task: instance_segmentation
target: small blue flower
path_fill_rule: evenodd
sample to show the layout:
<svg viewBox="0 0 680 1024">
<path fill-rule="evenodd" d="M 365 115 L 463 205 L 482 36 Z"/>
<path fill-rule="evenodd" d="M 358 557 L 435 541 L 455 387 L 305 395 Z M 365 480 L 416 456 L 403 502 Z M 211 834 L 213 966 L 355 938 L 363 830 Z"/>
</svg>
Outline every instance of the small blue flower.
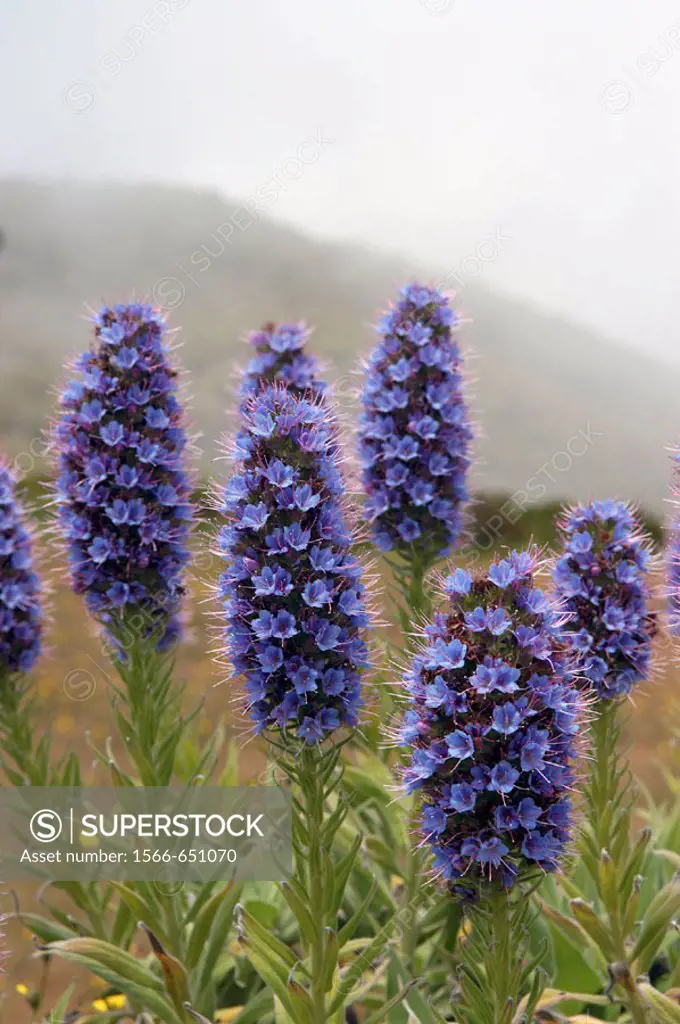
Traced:
<svg viewBox="0 0 680 1024">
<path fill-rule="evenodd" d="M 473 810 L 475 806 L 477 797 L 475 790 L 468 783 L 464 783 L 454 784 L 449 787 L 447 807 L 459 813 L 465 813 Z"/>
<path fill-rule="evenodd" d="M 470 735 L 461 730 L 457 730 L 443 737 L 450 757 L 462 760 L 471 757 L 474 753 L 474 743 Z"/>
<path fill-rule="evenodd" d="M 406 791 L 423 793 L 422 833 L 434 851 L 435 867 L 462 898 L 477 894 L 488 884 L 508 887 L 531 876 L 535 869 L 555 870 L 570 836 L 570 793 L 574 786 L 575 736 L 581 728 L 583 701 L 574 683 L 576 659 L 563 639 L 562 607 L 535 587 L 536 553 L 514 551 L 473 576 L 464 570 L 455 570 L 442 584 L 449 603 L 446 613 L 439 612 L 425 630 L 426 643 L 414 658 L 406 683 L 410 704 L 399 733 L 401 743 L 411 751 L 403 774 Z"/>
<path fill-rule="evenodd" d="M 581 662 L 581 672 L 601 699 L 614 699 L 628 694 L 633 687 L 649 675 L 652 640 L 656 630 L 655 615 L 650 607 L 650 592 L 646 577 L 648 562 L 647 542 L 631 509 L 623 502 L 597 501 L 570 510 L 558 524 L 563 551 L 553 570 L 555 588 L 570 615 L 566 625 L 570 641 Z"/>
</svg>

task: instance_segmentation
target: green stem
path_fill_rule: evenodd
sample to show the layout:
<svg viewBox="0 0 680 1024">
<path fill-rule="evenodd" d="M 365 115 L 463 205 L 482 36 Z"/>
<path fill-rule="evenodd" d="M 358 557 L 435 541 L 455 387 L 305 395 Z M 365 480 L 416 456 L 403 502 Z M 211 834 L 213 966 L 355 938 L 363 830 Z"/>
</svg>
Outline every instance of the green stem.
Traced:
<svg viewBox="0 0 680 1024">
<path fill-rule="evenodd" d="M 33 715 L 33 702 L 28 695 L 28 688 L 15 676 L 5 676 L 0 679 L 0 734 L 3 752 L 9 755 L 21 775 L 33 786 L 49 785 L 45 757 L 34 756 L 33 739 L 34 734 Z"/>
<path fill-rule="evenodd" d="M 308 869 L 309 901 L 314 930 L 310 953 L 311 967 L 311 994 L 313 1006 L 313 1017 L 315 1024 L 326 1024 L 326 1004 L 323 980 L 323 966 L 325 955 L 325 943 L 324 896 L 321 833 L 323 825 L 324 807 L 323 784 L 319 778 L 318 751 L 314 748 L 303 751 L 303 769 L 301 777 L 308 835 Z"/>
<path fill-rule="evenodd" d="M 322 771 L 323 754 L 317 746 L 302 750 L 299 777 L 307 840 L 306 856 L 302 857 L 298 866 L 300 883 L 306 891 L 313 928 L 308 950 L 311 979 L 310 995 L 312 1003 L 312 1024 L 326 1024 L 325 962 L 327 949 L 326 932 L 326 906 L 328 901 L 325 884 L 326 877 L 323 832 L 324 820 L 325 786 Z"/>
<path fill-rule="evenodd" d="M 519 952 L 513 941 L 512 930 L 512 911 L 507 892 L 500 890 L 493 894 L 490 900 L 491 920 L 491 937 L 489 963 L 487 978 L 491 985 L 494 1008 L 493 1024 L 511 1024 L 520 995 L 512 990 L 513 963 L 512 959 L 517 957 Z"/>
<path fill-rule="evenodd" d="M 583 861 L 590 875 L 605 914 L 605 923 L 618 968 L 628 979 L 618 986 L 625 1004 L 635 1024 L 646 1024 L 648 1018 L 629 966 L 629 937 L 626 933 L 627 894 L 621 892 L 621 885 L 630 855 L 631 843 L 633 803 L 628 765 L 619 753 L 620 729 L 618 722 L 619 702 L 602 700 L 598 703 L 591 729 L 593 741 L 592 760 L 586 791 L 587 822 L 590 839 L 586 836 Z"/>
<path fill-rule="evenodd" d="M 513 895 L 495 886 L 491 890 L 480 892 L 478 901 L 470 910 L 472 932 L 461 949 L 461 998 L 460 1017 L 468 1024 L 512 1024 L 524 993 L 521 987 L 531 988 L 536 980 L 532 973 L 527 983 L 528 952 L 527 933 L 530 923 L 529 896 L 520 893 Z M 538 969 L 538 961 L 534 961 L 533 968 Z"/>
<path fill-rule="evenodd" d="M 425 619 L 430 619 L 432 612 L 432 601 L 425 586 L 427 567 L 421 559 L 414 555 L 407 568 L 399 568 L 394 571 L 402 595 L 403 605 L 400 609 L 402 625 L 402 642 L 404 652 L 413 653 L 418 638 L 413 633 Z M 420 940 L 419 917 L 417 897 L 424 883 L 424 869 L 425 859 L 422 852 L 412 840 L 407 849 L 404 894 L 406 922 L 401 945 L 403 957 L 412 977 L 418 974 L 417 953 Z M 418 812 L 415 808 L 410 817 L 410 829 L 412 836 L 416 833 L 419 822 Z"/>
</svg>

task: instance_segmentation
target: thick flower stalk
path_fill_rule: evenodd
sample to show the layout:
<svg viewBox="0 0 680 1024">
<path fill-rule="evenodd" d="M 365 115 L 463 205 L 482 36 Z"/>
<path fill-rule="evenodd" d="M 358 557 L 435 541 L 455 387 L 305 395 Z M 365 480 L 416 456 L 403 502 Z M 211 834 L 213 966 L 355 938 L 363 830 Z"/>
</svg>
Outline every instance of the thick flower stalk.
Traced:
<svg viewBox="0 0 680 1024">
<path fill-rule="evenodd" d="M 466 476 L 471 460 L 472 430 L 463 391 L 461 354 L 454 333 L 457 318 L 447 299 L 440 291 L 413 283 L 402 289 L 398 304 L 383 315 L 378 325 L 379 340 L 368 361 L 362 398 L 363 408 L 359 429 L 359 454 L 367 500 L 366 511 L 372 524 L 374 540 L 381 550 L 400 555 L 408 563 L 416 563 L 424 569 L 450 551 L 459 537 L 463 523 L 463 508 L 468 498 Z"/>
<path fill-rule="evenodd" d="M 160 312 L 152 306 L 136 303 L 106 307 L 93 317 L 94 339 L 90 349 L 75 361 L 76 376 L 63 389 L 54 435 L 59 468 L 56 491 L 58 525 L 66 541 L 74 591 L 84 595 L 91 614 L 103 627 L 124 686 L 118 693 L 122 739 L 145 785 L 166 785 L 172 776 L 174 759 L 188 721 L 180 716 L 180 691 L 171 683 L 172 647 L 181 634 L 181 610 L 189 552 L 188 542 L 193 513 L 190 479 L 187 470 L 187 440 L 177 372 L 171 357 L 166 324 Z"/>
<path fill-rule="evenodd" d="M 571 509 L 557 525 L 563 550 L 554 570 L 555 589 L 570 614 L 568 626 L 571 641 L 583 665 L 583 673 L 588 684 L 600 700 L 615 700 L 630 693 L 634 686 L 648 677 L 656 621 L 650 610 L 647 575 L 650 559 L 649 545 L 632 510 L 624 502 L 597 501 Z"/>
<path fill-rule="evenodd" d="M 320 369 L 317 360 L 304 350 L 311 331 L 302 323 L 267 323 L 260 329 L 249 334 L 248 341 L 255 353 L 244 370 L 239 391 L 243 411 L 248 400 L 259 393 L 264 385 L 285 385 L 291 393 L 311 399 L 325 395 L 328 386 L 319 377 Z"/>
<path fill-rule="evenodd" d="M 339 469 L 337 443 L 327 412 L 320 404 L 296 397 L 285 388 L 269 388 L 252 399 L 243 414 L 243 428 L 236 439 L 235 470 L 225 489 L 223 510 L 229 521 L 220 533 L 219 550 L 228 563 L 220 582 L 220 596 L 227 614 L 226 652 L 235 670 L 245 676 L 249 713 L 257 729 L 284 730 L 310 746 L 320 742 L 342 726 L 356 726 L 360 697 L 360 671 L 366 666 L 367 650 L 362 634 L 367 621 L 362 570 L 352 552 L 352 533 L 345 514 L 343 480 Z"/>
<path fill-rule="evenodd" d="M 9 755 L 19 773 L 7 763 L 4 756 L 0 759 L 10 780 L 19 784 L 27 779 L 37 785 L 43 780 L 44 757 L 34 756 L 32 709 L 29 684 L 26 676 L 40 656 L 43 630 L 43 612 L 40 580 L 34 568 L 31 536 L 25 515 L 16 497 L 14 476 L 8 464 L 0 460 L 0 736 L 3 755 Z"/>
<path fill-rule="evenodd" d="M 571 791 L 574 785 L 575 737 L 580 724 L 582 703 L 572 679 L 572 657 L 561 637 L 564 613 L 536 585 L 537 560 L 534 551 L 512 552 L 475 576 L 459 567 L 443 583 L 449 605 L 426 627 L 424 644 L 416 654 L 406 681 L 410 702 L 400 729 L 400 741 L 411 754 L 404 772 L 407 791 L 422 794 L 420 832 L 434 853 L 434 869 L 455 897 L 470 902 L 474 925 L 463 987 L 464 1016 L 470 1021 L 510 1022 L 525 988 L 527 947 L 525 936 L 532 909 L 524 888 L 559 866 L 572 835 Z M 473 1006 L 474 994 L 481 984 L 483 1013 Z"/>
<path fill-rule="evenodd" d="M 620 749 L 619 707 L 649 675 L 657 619 L 650 605 L 651 593 L 647 577 L 650 565 L 650 546 L 633 511 L 623 501 L 596 501 L 570 509 L 558 523 L 561 552 L 553 572 L 555 590 L 570 614 L 565 635 L 578 658 L 579 682 L 593 697 L 592 748 L 584 790 L 585 821 L 580 844 L 580 862 L 590 881 L 582 900 L 572 899 L 574 917 L 589 934 L 609 968 L 610 991 L 616 992 L 636 1022 L 647 1020 L 645 1001 L 635 981 L 647 966 L 636 963 L 638 921 L 639 880 L 647 839 L 632 840 L 635 793 L 630 772 Z M 663 939 L 663 922 L 657 921 L 657 935 Z M 594 906 L 587 902 L 594 891 L 598 897 Z"/>
<path fill-rule="evenodd" d="M 191 487 L 186 464 L 187 439 L 178 388 L 178 373 L 171 360 L 166 326 L 160 312 L 152 306 L 134 303 L 103 308 L 94 318 L 94 343 L 75 363 L 76 375 L 62 391 L 55 435 L 59 464 L 57 487 L 58 520 L 67 542 L 74 589 L 85 596 L 89 610 L 118 639 L 128 618 L 141 615 L 148 619 L 148 631 L 157 635 L 162 648 L 178 638 L 191 517 Z"/>
</svg>

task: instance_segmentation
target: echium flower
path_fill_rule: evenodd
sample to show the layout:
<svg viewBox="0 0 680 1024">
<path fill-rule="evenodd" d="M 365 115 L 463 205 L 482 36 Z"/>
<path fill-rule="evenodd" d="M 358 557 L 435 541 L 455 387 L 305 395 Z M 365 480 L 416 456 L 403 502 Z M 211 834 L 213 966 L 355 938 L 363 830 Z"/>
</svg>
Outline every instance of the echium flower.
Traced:
<svg viewBox="0 0 680 1024">
<path fill-rule="evenodd" d="M 319 366 L 316 359 L 304 350 L 310 331 L 303 323 L 267 323 L 260 329 L 249 334 L 248 341 L 256 353 L 249 362 L 244 371 L 239 392 L 242 404 L 260 391 L 263 385 L 276 384 L 285 384 L 289 390 L 301 397 L 312 398 L 322 396 L 328 387 L 319 377 Z"/>
<path fill-rule="evenodd" d="M 656 630 L 655 617 L 648 605 L 650 593 L 646 578 L 650 557 L 648 543 L 631 508 L 623 502 L 607 500 L 574 507 L 557 524 L 563 550 L 553 572 L 555 589 L 571 616 L 567 624 L 568 635 L 581 661 L 584 678 L 601 699 L 613 699 L 629 693 L 635 684 L 648 677 L 652 642 Z"/>
<path fill-rule="evenodd" d="M 157 308 L 142 303 L 104 307 L 94 318 L 94 344 L 75 361 L 76 377 L 63 389 L 55 435 L 59 464 L 57 487 L 58 520 L 67 540 L 74 590 L 85 595 L 90 612 L 107 627 L 114 638 L 130 615 L 143 615 L 149 619 L 149 632 L 158 635 L 161 648 L 175 640 L 180 632 L 180 609 L 184 588 L 184 570 L 189 558 L 188 537 L 192 518 L 191 487 L 186 466 L 186 439 L 183 410 L 178 393 L 178 372 L 172 364 L 164 319 Z"/>
<path fill-rule="evenodd" d="M 258 731 L 269 728 L 288 730 L 311 746 L 341 726 L 355 726 L 360 702 L 360 672 L 366 664 L 367 649 L 361 632 L 367 623 L 362 569 L 352 553 L 352 537 L 344 507 L 344 487 L 338 463 L 337 439 L 325 407 L 292 394 L 284 387 L 270 387 L 253 398 L 245 409 L 235 448 L 235 471 L 225 489 L 223 510 L 230 521 L 220 532 L 219 549 L 228 565 L 220 580 L 220 595 L 227 613 L 226 650 L 234 669 L 245 676 L 249 712 Z"/>
<path fill-rule="evenodd" d="M 380 338 L 369 359 L 362 399 L 364 409 L 359 424 L 359 456 L 362 467 L 364 489 L 368 497 L 366 511 L 373 525 L 374 540 L 382 550 L 403 553 L 419 552 L 425 563 L 449 551 L 461 533 L 463 507 L 468 498 L 466 476 L 471 460 L 472 430 L 463 394 L 461 353 L 452 330 L 457 318 L 447 299 L 440 291 L 413 283 L 402 289 L 399 303 L 383 315 L 377 327 Z"/>
<path fill-rule="evenodd" d="M 39 578 L 33 567 L 30 533 L 15 493 L 15 481 L 10 467 L 0 460 L 0 675 L 29 671 L 39 656 L 41 647 L 43 616 L 41 601 L 41 588 Z"/>
<path fill-rule="evenodd" d="M 407 790 L 422 792 L 422 833 L 433 849 L 435 870 L 461 895 L 476 895 L 485 884 L 498 883 L 507 887 L 539 870 L 554 871 L 570 838 L 571 807 L 569 793 L 574 781 L 575 734 L 579 726 L 581 699 L 572 681 L 573 658 L 561 637 L 563 613 L 535 584 L 536 558 L 532 551 L 512 552 L 475 576 L 459 568 L 444 582 L 450 605 L 425 629 L 425 643 L 414 659 L 406 682 L 411 704 L 400 728 L 400 742 L 413 750 L 404 774 Z"/>
</svg>

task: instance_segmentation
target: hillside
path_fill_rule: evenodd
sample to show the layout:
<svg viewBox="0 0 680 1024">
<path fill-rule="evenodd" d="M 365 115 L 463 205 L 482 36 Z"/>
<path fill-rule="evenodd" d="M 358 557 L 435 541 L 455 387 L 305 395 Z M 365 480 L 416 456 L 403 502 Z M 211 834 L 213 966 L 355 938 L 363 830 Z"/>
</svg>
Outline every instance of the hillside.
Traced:
<svg viewBox="0 0 680 1024">
<path fill-rule="evenodd" d="M 334 366 L 330 375 L 342 379 L 341 396 L 350 405 L 356 385 L 346 379 L 371 344 L 371 319 L 404 279 L 419 274 L 434 281 L 446 274 L 412 266 L 383 253 L 308 237 L 283 224 L 264 218 L 248 223 L 236 205 L 213 193 L 168 186 L 0 181 L 0 226 L 5 242 L 0 254 L 0 437 L 11 452 L 22 452 L 43 426 L 54 401 L 47 391 L 61 375 L 63 358 L 87 345 L 88 328 L 83 316 L 88 306 L 149 295 L 172 309 L 171 324 L 182 327 L 182 360 L 191 372 L 194 420 L 202 433 L 207 461 L 216 453 L 213 440 L 225 429 L 234 365 L 248 356 L 242 338 L 247 330 L 267 319 L 304 319 L 315 325 L 314 349 Z M 464 327 L 463 344 L 474 348 L 475 404 L 486 435 L 480 446 L 479 484 L 488 490 L 528 490 L 531 500 L 614 494 L 638 499 L 657 513 L 663 511 L 668 469 L 667 443 L 680 434 L 679 368 L 664 365 L 537 308 L 494 293 L 471 280 L 456 300 L 460 310 L 474 321 Z M 219 228 L 232 235 L 230 245 L 220 240 Z"/>
</svg>

